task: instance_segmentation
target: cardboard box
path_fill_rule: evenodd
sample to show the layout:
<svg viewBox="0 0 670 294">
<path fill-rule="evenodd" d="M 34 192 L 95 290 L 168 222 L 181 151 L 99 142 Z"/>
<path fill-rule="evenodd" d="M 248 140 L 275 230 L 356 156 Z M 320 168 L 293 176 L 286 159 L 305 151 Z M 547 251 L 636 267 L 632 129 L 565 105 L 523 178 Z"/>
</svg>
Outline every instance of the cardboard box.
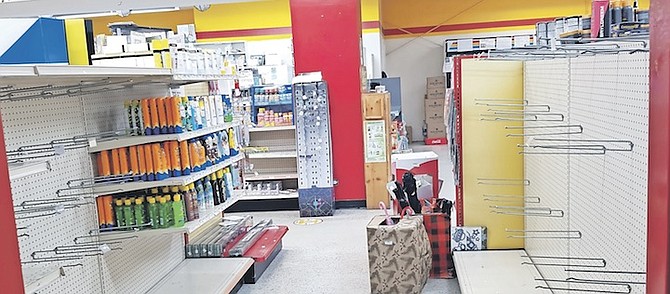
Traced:
<svg viewBox="0 0 670 294">
<path fill-rule="evenodd" d="M 446 94 L 446 88 L 431 88 L 426 90 L 426 99 L 440 99 L 445 100 Z"/>
<path fill-rule="evenodd" d="M 446 99 L 424 99 L 424 104 L 426 109 L 430 107 L 439 106 L 439 107 L 443 107 L 446 103 Z"/>
<path fill-rule="evenodd" d="M 445 107 L 444 100 L 442 99 L 425 99 L 425 109 L 424 107 L 425 112 L 425 116 L 428 120 L 428 118 L 440 117 L 444 117 Z"/>
<path fill-rule="evenodd" d="M 441 113 L 427 113 L 425 118 L 427 126 L 436 126 L 440 125 L 442 128 L 446 128 L 445 125 L 445 119 L 443 114 Z"/>
<path fill-rule="evenodd" d="M 437 121 L 439 122 L 435 122 L 427 123 L 427 133 L 426 137 L 429 138 L 446 138 L 446 126 L 445 126 L 443 121 Z"/>
<path fill-rule="evenodd" d="M 487 249 L 487 227 L 451 227 L 451 245 L 452 251 L 476 251 L 483 250 Z"/>
<path fill-rule="evenodd" d="M 426 88 L 429 89 L 436 88 L 440 88 L 445 89 L 446 87 L 445 81 L 445 77 L 443 76 L 438 76 L 434 77 L 428 77 L 427 79 Z"/>
</svg>

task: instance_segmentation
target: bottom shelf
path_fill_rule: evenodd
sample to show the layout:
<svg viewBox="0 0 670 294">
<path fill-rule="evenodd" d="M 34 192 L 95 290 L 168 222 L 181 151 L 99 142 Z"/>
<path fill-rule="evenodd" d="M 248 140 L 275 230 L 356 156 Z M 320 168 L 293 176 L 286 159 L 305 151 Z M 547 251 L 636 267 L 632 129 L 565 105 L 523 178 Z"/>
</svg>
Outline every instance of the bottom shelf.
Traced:
<svg viewBox="0 0 670 294">
<path fill-rule="evenodd" d="M 206 294 L 230 293 L 239 285 L 243 282 L 243 278 L 245 274 L 254 264 L 254 260 L 250 258 L 244 258 L 239 258 L 186 259 L 154 286 L 148 293 L 165 294 L 199 293 Z"/>
<path fill-rule="evenodd" d="M 273 195 L 263 195 L 253 194 L 243 195 L 239 197 L 239 201 L 246 200 L 259 200 L 280 199 L 297 199 L 298 197 L 298 193 L 296 192 L 280 192 L 279 194 Z"/>
<path fill-rule="evenodd" d="M 524 293 L 547 293 L 547 290 L 536 289 L 536 285 L 546 286 L 547 284 L 534 279 L 541 276 L 535 266 L 529 265 L 522 265 L 527 259 L 520 257 L 527 254 L 524 250 L 487 250 L 485 251 L 458 251 L 452 252 L 462 294 L 493 293 L 509 294 Z"/>
<path fill-rule="evenodd" d="M 26 294 L 30 294 L 35 293 L 40 290 L 53 283 L 60 278 L 63 274 L 62 268 L 54 266 L 49 267 L 45 267 L 41 265 L 31 266 L 23 266 L 24 286 L 24 290 Z"/>
</svg>

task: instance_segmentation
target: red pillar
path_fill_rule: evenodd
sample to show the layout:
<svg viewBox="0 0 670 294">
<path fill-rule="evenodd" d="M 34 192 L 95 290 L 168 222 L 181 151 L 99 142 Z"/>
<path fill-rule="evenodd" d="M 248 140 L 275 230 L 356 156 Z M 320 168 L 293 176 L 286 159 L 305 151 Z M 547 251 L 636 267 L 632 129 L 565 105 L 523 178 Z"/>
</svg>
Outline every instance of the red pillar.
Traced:
<svg viewBox="0 0 670 294">
<path fill-rule="evenodd" d="M 666 16 L 670 15 L 670 1 L 664 0 L 651 0 L 650 71 L 649 158 L 648 193 L 648 223 L 647 264 L 647 293 L 654 294 L 663 294 L 670 293 L 669 276 L 670 259 L 668 250 L 669 240 L 670 182 L 670 19 Z"/>
<path fill-rule="evenodd" d="M 339 182 L 335 187 L 336 201 L 365 200 L 364 168 L 361 98 L 361 81 L 360 77 L 361 55 L 361 23 L 360 0 L 290 0 L 295 66 L 296 73 L 321 71 L 324 79 L 328 83 L 329 89 L 334 178 Z"/>
<path fill-rule="evenodd" d="M 0 231 L 2 235 L 0 237 L 0 274 L 0 285 L 2 285 L 1 293 L 24 293 L 23 279 L 22 275 L 16 225 L 14 215 L 13 203 L 11 190 L 9 176 L 4 135 L 2 131 L 2 123 L 0 118 L 0 156 L 3 156 L 0 160 Z"/>
</svg>

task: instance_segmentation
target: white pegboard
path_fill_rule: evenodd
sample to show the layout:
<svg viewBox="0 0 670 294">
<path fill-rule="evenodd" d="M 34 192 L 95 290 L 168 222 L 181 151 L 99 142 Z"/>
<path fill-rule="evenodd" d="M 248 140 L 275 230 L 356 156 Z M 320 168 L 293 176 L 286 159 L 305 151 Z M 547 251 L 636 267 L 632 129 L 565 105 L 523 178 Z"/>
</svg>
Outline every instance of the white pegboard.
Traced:
<svg viewBox="0 0 670 294">
<path fill-rule="evenodd" d="M 566 113 L 566 124 L 583 125 L 584 133 L 568 135 L 569 139 L 627 140 L 633 143 L 633 151 L 623 152 L 607 152 L 603 155 L 526 155 L 526 176 L 533 184 L 526 188 L 526 195 L 540 194 L 544 206 L 564 205 L 565 219 L 551 221 L 526 217 L 526 230 L 565 230 L 580 231 L 583 238 L 568 240 L 527 240 L 526 247 L 531 255 L 586 257 L 602 258 L 607 261 L 607 266 L 601 270 L 644 272 L 646 268 L 647 210 L 648 110 L 649 95 L 648 84 L 648 53 L 637 53 L 603 54 L 566 59 L 526 62 L 525 94 L 530 103 L 550 104 L 553 110 Z M 571 273 L 572 277 L 596 280 L 644 281 L 644 276 L 632 275 L 589 273 Z M 543 276 L 549 279 L 564 279 L 569 277 L 562 267 L 538 267 Z M 633 293 L 645 293 L 644 285 L 631 284 Z"/>
<path fill-rule="evenodd" d="M 298 156 L 298 164 L 299 182 L 298 186 L 302 189 L 316 188 L 328 188 L 333 187 L 332 163 L 331 147 L 329 103 L 326 82 L 318 82 L 316 83 L 295 84 L 293 87 L 295 104 L 295 108 L 298 113 L 296 119 L 296 133 Z"/>
<path fill-rule="evenodd" d="M 525 187 L 525 195 L 539 197 L 540 203 L 527 205 L 562 209 L 565 213 L 563 218 L 526 217 L 525 228 L 529 230 L 569 231 L 569 195 L 568 191 L 569 183 L 568 155 L 535 155 L 529 154 L 524 157 L 525 167 L 525 178 L 530 180 L 531 185 Z M 524 96 L 530 105 L 542 104 L 550 106 L 552 112 L 563 114 L 566 118 L 566 122 L 526 122 L 524 126 L 546 126 L 567 125 L 568 109 L 569 82 L 566 78 L 569 74 L 569 59 L 554 59 L 553 60 L 531 61 L 525 62 L 524 71 Z M 567 239 L 550 239 L 529 238 L 525 239 L 525 249 L 530 255 L 543 256 L 569 256 L 569 243 Z M 538 267 L 538 271 L 546 278 L 564 279 L 568 277 L 564 270 L 559 267 Z M 568 129 L 544 129 L 540 131 L 545 133 L 566 131 Z M 549 137 L 567 139 L 568 135 L 558 135 L 554 136 L 542 136 L 542 138 Z M 533 137 L 527 137 L 526 142 L 531 141 Z M 558 233 L 551 236 L 560 236 L 565 235 Z M 529 232 L 528 236 L 538 236 Z"/>
</svg>

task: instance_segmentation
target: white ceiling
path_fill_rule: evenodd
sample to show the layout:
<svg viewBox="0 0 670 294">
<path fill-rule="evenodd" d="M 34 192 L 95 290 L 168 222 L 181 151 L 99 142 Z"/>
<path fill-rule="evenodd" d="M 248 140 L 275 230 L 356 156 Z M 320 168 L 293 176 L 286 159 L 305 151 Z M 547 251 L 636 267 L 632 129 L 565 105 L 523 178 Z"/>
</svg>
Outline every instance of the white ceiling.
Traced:
<svg viewBox="0 0 670 294">
<path fill-rule="evenodd" d="M 112 11 L 126 11 L 156 9 L 180 7 L 191 7 L 199 5 L 260 1 L 258 0 L 0 0 L 0 18 L 8 18 L 29 17 L 63 15 L 105 13 Z"/>
</svg>

